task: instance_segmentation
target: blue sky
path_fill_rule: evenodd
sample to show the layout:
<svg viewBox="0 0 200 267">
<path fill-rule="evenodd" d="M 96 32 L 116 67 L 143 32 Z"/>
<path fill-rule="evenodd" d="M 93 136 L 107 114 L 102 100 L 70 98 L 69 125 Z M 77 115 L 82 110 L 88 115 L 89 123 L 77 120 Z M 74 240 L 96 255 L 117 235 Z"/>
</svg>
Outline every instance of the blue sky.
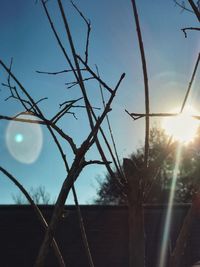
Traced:
<svg viewBox="0 0 200 267">
<path fill-rule="evenodd" d="M 109 85 L 114 86 L 122 73 L 126 72 L 126 77 L 117 94 L 110 117 L 119 153 L 121 159 L 135 150 L 138 146 L 143 144 L 144 132 L 144 120 L 133 122 L 124 111 L 125 108 L 132 112 L 144 112 L 144 93 L 140 57 L 131 4 L 130 0 L 113 0 L 105 1 L 77 0 L 76 3 L 86 16 L 91 19 L 92 27 L 89 55 L 89 63 L 94 69 L 94 64 L 98 65 L 101 76 Z M 36 70 L 53 71 L 67 69 L 66 63 L 50 29 L 47 19 L 40 3 L 36 5 L 33 0 L 1 0 L 0 19 L 0 32 L 1 36 L 0 49 L 0 58 L 8 65 L 12 56 L 14 60 L 13 71 L 35 100 L 48 96 L 48 100 L 42 102 L 40 106 L 47 117 L 51 117 L 59 108 L 59 103 L 80 96 L 80 91 L 78 87 L 67 91 L 65 83 L 71 81 L 71 75 L 50 76 L 40 75 L 35 72 Z M 186 39 L 180 29 L 186 26 L 196 26 L 198 22 L 192 14 L 180 10 L 172 0 L 164 1 L 156 0 L 152 1 L 140 0 L 138 4 L 138 8 L 146 53 L 149 76 L 150 94 L 150 108 L 152 112 L 162 112 L 169 111 L 175 107 L 180 106 L 199 50 L 200 44 L 198 33 L 194 32 L 188 33 L 188 38 Z M 42 127 L 43 137 L 41 151 L 37 160 L 30 164 L 25 164 L 15 159 L 9 151 L 6 141 L 6 134 L 8 130 L 8 122 L 0 121 L 0 134 L 1 150 L 0 165 L 16 175 L 27 189 L 43 184 L 54 200 L 65 176 L 64 167 L 59 154 L 47 131 Z M 80 203 L 91 203 L 95 196 L 98 184 L 97 177 L 103 178 L 106 172 L 105 167 L 91 166 L 84 171 L 76 183 L 77 190 Z M 63 1 L 70 24 L 76 47 L 82 56 L 84 50 L 86 29 L 84 24 L 71 5 L 69 1 Z M 77 110 L 78 121 L 71 116 L 67 116 L 62 122 L 60 126 L 75 138 L 75 140 L 79 145 L 88 132 L 88 125 L 85 118 L 84 110 Z M 8 91 L 1 86 L 0 99 L 0 115 L 13 115 L 22 110 L 15 101 L 3 101 L 8 95 Z M 4 176 L 0 174 L 0 203 L 12 203 L 12 194 L 16 194 L 16 189 Z M 55 23 L 64 43 L 68 47 L 56 2 L 55 0 L 51 0 L 48 5 Z M 97 86 L 92 82 L 88 82 L 87 86 L 90 97 L 96 106 L 101 106 L 99 100 L 100 94 Z M 196 80 L 191 99 L 192 103 L 198 111 L 199 93 Z M 74 160 L 68 146 L 63 143 L 67 155 L 70 161 Z M 99 158 L 95 149 L 91 149 L 88 158 Z M 6 74 L 0 69 L 1 82 L 6 82 Z M 71 195 L 66 203 L 74 203 Z"/>
</svg>

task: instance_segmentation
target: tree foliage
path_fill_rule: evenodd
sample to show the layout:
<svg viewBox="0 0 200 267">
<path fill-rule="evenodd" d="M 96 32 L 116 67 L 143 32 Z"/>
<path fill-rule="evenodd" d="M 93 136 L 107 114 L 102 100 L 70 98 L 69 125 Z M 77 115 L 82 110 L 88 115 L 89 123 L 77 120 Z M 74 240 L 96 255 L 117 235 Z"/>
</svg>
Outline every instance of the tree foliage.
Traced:
<svg viewBox="0 0 200 267">
<path fill-rule="evenodd" d="M 175 202 L 191 202 L 192 198 L 197 191 L 199 185 L 200 167 L 199 161 L 200 159 L 200 130 L 193 141 L 187 145 L 182 145 L 182 150 L 178 176 L 175 197 Z M 175 163 L 177 150 L 175 149 L 173 153 L 166 158 L 159 171 L 158 177 L 151 190 L 150 195 L 147 201 L 151 203 L 164 203 L 168 201 L 169 192 L 171 185 Z M 113 204 L 120 205 L 127 204 L 127 199 L 126 192 L 127 188 L 125 182 L 123 188 L 120 188 L 116 182 L 116 177 L 112 176 L 107 173 L 104 179 L 99 181 L 99 188 L 97 192 L 98 198 L 94 201 L 99 204 Z M 169 138 L 163 129 L 154 126 L 150 131 L 149 148 L 149 160 L 152 164 L 166 148 Z M 144 147 L 140 147 L 136 152 L 132 153 L 129 158 L 135 164 L 139 167 L 141 167 L 144 159 Z M 117 172 L 114 173 L 117 177 Z"/>
</svg>

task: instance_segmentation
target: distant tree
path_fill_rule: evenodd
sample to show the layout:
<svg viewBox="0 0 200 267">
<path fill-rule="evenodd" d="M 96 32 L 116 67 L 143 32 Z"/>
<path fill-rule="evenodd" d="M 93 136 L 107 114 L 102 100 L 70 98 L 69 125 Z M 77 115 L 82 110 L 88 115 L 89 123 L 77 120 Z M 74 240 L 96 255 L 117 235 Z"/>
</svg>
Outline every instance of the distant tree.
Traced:
<svg viewBox="0 0 200 267">
<path fill-rule="evenodd" d="M 31 187 L 29 193 L 29 194 L 32 198 L 36 205 L 37 204 L 43 204 L 47 205 L 51 203 L 52 202 L 51 199 L 50 194 L 47 192 L 46 191 L 45 187 L 40 185 L 41 186 L 39 186 L 35 188 Z M 23 205 L 30 204 L 23 194 L 19 192 L 18 194 L 12 196 L 13 199 L 15 204 L 19 205 Z"/>
<path fill-rule="evenodd" d="M 177 202 L 191 202 L 193 196 L 197 191 L 198 186 L 198 182 L 200 174 L 199 170 L 200 166 L 199 162 L 200 160 L 200 134 L 197 135 L 193 142 L 187 145 L 182 147 L 182 156 L 180 164 L 180 171 L 178 177 L 176 189 L 175 200 Z M 168 196 L 171 184 L 174 166 L 175 164 L 175 151 L 164 161 L 159 171 L 158 178 L 151 189 L 147 202 L 152 203 L 163 203 L 168 201 Z M 101 204 L 122 205 L 127 204 L 127 196 L 126 191 L 127 189 L 126 182 L 124 183 L 124 187 L 119 187 L 114 176 L 112 176 L 107 173 L 104 180 L 99 180 L 99 188 L 97 192 L 98 196 L 94 203 Z M 156 127 L 154 127 L 150 130 L 149 147 L 149 160 L 152 164 L 156 159 L 166 148 L 169 137 L 165 134 L 164 130 Z M 142 165 L 144 158 L 144 148 L 142 147 L 130 155 L 129 159 L 135 164 L 140 167 Z M 116 177 L 118 172 L 115 172 Z"/>
</svg>

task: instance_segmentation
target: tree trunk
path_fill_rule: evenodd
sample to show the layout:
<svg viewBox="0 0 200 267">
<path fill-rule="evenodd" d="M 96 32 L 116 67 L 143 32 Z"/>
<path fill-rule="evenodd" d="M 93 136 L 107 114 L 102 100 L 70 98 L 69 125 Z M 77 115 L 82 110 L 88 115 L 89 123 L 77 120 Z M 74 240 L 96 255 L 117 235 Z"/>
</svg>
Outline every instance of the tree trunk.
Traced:
<svg viewBox="0 0 200 267">
<path fill-rule="evenodd" d="M 142 206 L 143 201 L 142 194 L 143 190 L 141 186 L 140 174 L 138 169 L 134 162 L 129 159 L 124 158 L 123 162 L 123 166 L 125 174 L 127 181 L 127 196 L 129 208 L 129 267 L 145 267 L 145 238 L 144 225 L 143 204 Z"/>
<path fill-rule="evenodd" d="M 129 267 L 145 267 L 145 242 L 144 223 L 144 217 L 142 204 L 138 205 L 133 205 L 129 204 Z"/>
</svg>

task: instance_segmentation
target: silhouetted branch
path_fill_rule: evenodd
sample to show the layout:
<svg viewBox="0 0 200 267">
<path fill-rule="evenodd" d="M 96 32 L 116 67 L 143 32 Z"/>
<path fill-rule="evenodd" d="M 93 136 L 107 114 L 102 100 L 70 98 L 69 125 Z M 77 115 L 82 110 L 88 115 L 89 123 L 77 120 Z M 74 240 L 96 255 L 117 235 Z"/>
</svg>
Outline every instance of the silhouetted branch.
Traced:
<svg viewBox="0 0 200 267">
<path fill-rule="evenodd" d="M 79 205 L 77 196 L 74 184 L 72 187 L 72 191 L 74 199 L 74 200 L 76 207 L 78 216 L 79 224 L 81 232 L 82 239 L 84 244 L 84 249 L 85 247 L 87 258 L 88 256 L 88 261 L 90 262 L 90 266 L 93 266 L 94 267 L 93 262 L 92 256 L 90 250 L 89 244 L 88 242 L 86 233 L 83 219 L 81 212 L 80 206 Z"/>
<path fill-rule="evenodd" d="M 46 125 L 55 142 L 57 143 L 55 134 L 53 132 L 51 128 L 51 127 L 55 130 L 64 138 L 65 138 L 70 145 L 74 153 L 76 153 L 76 146 L 74 143 L 72 138 L 64 133 L 60 128 L 50 121 L 45 118 L 38 106 L 34 104 L 36 103 L 25 88 L 20 82 L 14 75 L 8 67 L 0 60 L 0 64 L 7 72 L 10 76 L 14 80 L 21 90 L 29 100 L 32 106 L 34 106 L 37 112 L 37 114 L 35 113 L 33 114 L 41 119 L 41 121 L 38 121 L 38 123 Z M 11 118 L 6 116 L 0 116 L 0 119 L 4 119 L 11 120 Z M 24 121 L 25 123 L 25 120 L 21 119 L 22 123 Z M 19 120 L 19 118 L 15 118 L 15 120 Z M 30 120 L 26 122 L 34 122 Z M 44 122 L 41 122 L 42 121 Z"/>
<path fill-rule="evenodd" d="M 115 179 L 117 183 L 117 187 L 118 185 L 121 190 L 124 186 L 121 182 L 120 179 L 122 176 L 122 174 L 121 174 L 117 163 L 112 150 L 110 145 L 104 132 L 102 128 L 103 127 L 99 127 L 99 130 L 102 136 L 107 147 L 111 157 L 114 165 L 119 175 L 118 176 L 120 177 L 117 177 L 110 166 L 110 165 L 107 160 L 103 151 L 100 146 L 99 148 L 102 159 L 106 162 L 106 167 L 109 174 L 109 175 Z M 97 122 L 97 118 L 94 112 L 92 110 L 92 114 L 95 120 L 95 122 Z"/>
<path fill-rule="evenodd" d="M 71 69 L 67 70 L 65 70 L 54 72 L 40 71 L 37 71 L 35 72 L 41 74 L 54 75 L 62 74 L 72 72 L 74 71 Z M 85 68 L 83 68 L 79 70 L 83 71 L 87 71 L 86 70 Z"/>
<path fill-rule="evenodd" d="M 91 142 L 90 143 L 90 144 L 94 143 L 95 139 L 96 139 L 96 135 L 100 126 L 104 119 L 107 113 L 111 110 L 110 107 L 113 100 L 120 85 L 125 76 L 125 73 L 123 73 L 120 78 L 115 88 L 112 92 L 112 93 L 108 101 L 102 114 L 98 119 L 93 129 L 89 135 L 86 140 L 86 142 L 92 138 Z"/>
<path fill-rule="evenodd" d="M 84 167 L 84 158 L 86 153 L 89 149 L 95 140 L 97 132 L 101 124 L 107 113 L 110 109 L 110 106 L 112 102 L 116 92 L 119 86 L 125 75 L 124 73 L 120 78 L 120 79 L 107 104 L 105 109 L 85 141 L 83 142 L 81 146 L 78 150 L 69 172 L 63 184 L 56 202 L 54 211 L 49 227 L 47 231 L 43 242 L 41 246 L 39 254 L 36 262 L 36 266 L 38 267 L 42 266 L 48 252 L 49 245 L 51 244 L 53 231 L 54 232 L 60 217 L 61 212 L 64 204 L 68 195 L 69 191 L 78 177 L 80 173 Z M 91 138 L 93 138 L 92 141 L 91 140 L 90 142 Z"/>
<path fill-rule="evenodd" d="M 98 126 L 98 121 L 94 127 L 92 118 L 91 114 L 91 111 L 92 109 L 89 101 L 88 100 L 87 94 L 85 88 L 83 79 L 80 70 L 79 72 L 79 68 L 80 68 L 78 63 L 77 58 L 83 63 L 87 70 L 87 65 L 81 58 L 76 55 L 76 53 L 73 41 L 68 23 L 62 4 L 61 0 L 58 0 L 58 3 L 65 27 L 65 28 L 70 45 L 72 54 L 74 59 L 74 61 L 77 71 L 78 75 L 78 79 L 77 80 L 80 86 L 84 99 L 86 107 L 88 117 L 91 129 L 92 129 L 91 133 L 91 137 L 94 137 L 89 146 L 91 146 L 95 140 L 98 149 L 103 160 L 103 161 L 107 162 L 105 155 L 98 140 L 97 136 L 97 132 L 100 126 L 100 123 Z M 112 172 L 111 168 L 107 165 L 106 164 L 107 169 L 111 172 Z M 119 85 L 121 81 L 120 81 L 117 87 L 117 89 Z M 112 93 L 113 97 L 115 94 Z M 104 116 L 102 116 L 103 118 L 104 120 Z M 108 111 L 107 109 L 106 114 Z M 111 99 L 113 99 L 112 96 Z M 94 75 L 93 76 L 96 78 Z M 94 131 L 97 130 L 96 132 Z M 87 144 L 87 139 L 86 142 Z M 96 127 L 97 125 L 97 129 Z"/>
<path fill-rule="evenodd" d="M 50 121 L 45 119 L 46 120 L 40 120 L 32 119 L 34 120 L 29 119 L 16 117 L 12 117 L 0 115 L 0 120 L 4 120 L 15 121 L 27 123 L 39 124 L 52 127 L 58 134 L 68 142 L 72 149 L 75 154 L 77 150 L 77 149 L 75 144 L 70 136 L 63 132 L 60 128 Z M 25 112 L 21 112 L 23 113 L 18 114 L 18 116 L 21 115 L 31 115 L 35 116 L 35 115 L 28 113 L 28 114 Z"/>
<path fill-rule="evenodd" d="M 143 74 L 144 81 L 145 99 L 145 111 L 147 115 L 146 117 L 145 134 L 145 156 L 144 160 L 145 166 L 148 166 L 149 147 L 149 130 L 150 126 L 149 117 L 148 115 L 150 111 L 149 102 L 149 93 L 148 76 L 146 62 L 144 47 L 142 37 L 139 20 L 136 4 L 135 0 L 131 0 L 133 8 L 134 15 L 136 26 L 137 33 L 140 51 L 142 64 Z"/>
<path fill-rule="evenodd" d="M 89 160 L 91 161 L 86 161 L 84 162 L 84 166 L 95 164 L 100 165 L 110 164 L 113 162 L 109 161 L 105 162 L 104 161 L 96 160 Z"/>
<path fill-rule="evenodd" d="M 71 1 L 72 4 L 79 14 L 86 24 L 87 26 L 87 35 L 86 40 L 85 55 L 85 61 L 86 65 L 88 61 L 88 57 L 89 43 L 90 37 L 91 27 L 91 23 L 89 19 L 86 19 L 86 18 L 83 14 L 74 3 L 75 2 Z"/>
<path fill-rule="evenodd" d="M 55 122 L 53 123 L 57 123 L 57 121 L 63 117 L 70 109 L 71 108 L 72 108 L 74 103 L 79 102 L 77 101 L 84 99 L 82 98 L 82 97 L 75 100 L 67 101 L 66 100 L 65 105 L 55 116 L 54 115 L 50 121 Z M 60 108 L 62 105 L 64 104 L 60 104 Z"/>
<path fill-rule="evenodd" d="M 21 98 L 18 92 L 16 87 L 15 86 L 11 86 L 11 71 L 13 62 L 13 58 L 11 58 L 11 60 L 9 68 L 8 76 L 7 81 L 7 85 L 3 83 L 1 84 L 4 86 L 8 87 L 10 92 L 10 96 L 5 99 L 5 101 L 6 101 L 12 98 L 17 100 L 21 103 L 25 110 L 29 110 L 28 109 L 26 105 L 27 104 L 31 106 L 31 103 L 30 102 L 26 100 Z"/>
<path fill-rule="evenodd" d="M 191 79 L 189 83 L 188 88 L 186 92 L 185 99 L 184 97 L 183 103 L 181 107 L 180 113 L 181 112 L 182 112 L 184 108 L 190 92 L 192 87 L 192 86 L 196 73 L 199 63 L 200 59 L 200 53 L 199 53 L 196 61 L 194 69 L 192 75 Z"/>
<path fill-rule="evenodd" d="M 200 31 L 200 28 L 194 27 L 189 27 L 181 29 L 183 32 L 185 36 L 186 39 L 187 37 L 187 31 L 189 30 L 190 31 L 191 30 Z"/>
<path fill-rule="evenodd" d="M 109 150 L 112 157 L 113 161 L 115 165 L 115 167 L 120 177 L 123 177 L 121 178 L 125 179 L 121 166 L 117 150 L 116 145 L 114 138 L 114 137 L 108 114 L 106 115 L 106 119 L 109 131 L 115 154 L 115 158 L 114 156 L 111 149 L 106 137 L 103 132 L 101 128 L 100 127 L 100 132 L 101 132 Z M 103 91 L 103 89 L 101 84 L 99 81 L 99 85 L 101 96 L 104 109 L 105 109 L 106 105 L 104 96 Z M 96 65 L 96 69 L 98 77 L 100 78 L 98 67 Z M 115 159 L 116 156 L 116 161 Z"/>
<path fill-rule="evenodd" d="M 196 5 L 193 0 L 188 0 L 188 1 L 192 8 L 199 22 L 200 22 L 200 13 L 197 6 Z"/>
<path fill-rule="evenodd" d="M 144 117 L 165 117 L 176 116 L 180 115 L 183 111 L 190 93 L 194 80 L 198 67 L 200 60 L 200 53 L 199 53 L 195 64 L 191 79 L 188 86 L 185 97 L 184 98 L 181 108 L 179 113 L 151 113 L 147 115 L 148 114 L 140 113 L 129 113 L 126 109 L 125 111 L 133 120 L 137 120 Z M 199 116 L 193 115 L 190 116 L 194 118 L 198 120 L 199 120 Z"/>
<path fill-rule="evenodd" d="M 180 115 L 180 113 L 151 113 L 147 116 L 151 117 L 172 117 Z M 131 117 L 134 120 L 138 120 L 138 119 L 146 117 L 147 115 L 144 113 L 130 113 L 126 110 L 125 110 Z M 195 119 L 200 120 L 200 116 L 195 115 L 191 115 L 191 117 Z"/>
<path fill-rule="evenodd" d="M 36 102 L 11 71 L 1 60 L 0 63 L 9 75 L 9 79 L 12 78 L 19 88 L 21 93 L 25 94 L 28 99 L 23 101 L 20 95 L 15 95 L 15 97 L 18 101 L 22 101 L 22 106 L 25 102 L 29 107 L 26 106 L 26 112 L 22 112 L 21 115 L 32 115 L 37 117 L 36 121 L 24 118 L 20 118 L 19 115 L 14 117 L 1 116 L 1 119 L 13 120 L 17 121 L 33 123 L 38 123 L 46 126 L 51 134 L 53 139 L 59 150 L 65 164 L 66 169 L 68 173 L 67 177 L 63 184 L 55 208 L 50 225 L 48 229 L 43 243 L 46 248 L 45 253 L 41 253 L 43 261 L 45 259 L 45 255 L 52 241 L 53 236 L 52 232 L 56 226 L 60 217 L 60 213 L 62 209 L 70 189 L 73 191 L 75 202 L 77 207 L 80 225 L 83 236 L 83 239 L 89 260 L 90 266 L 93 266 L 93 264 L 86 237 L 84 237 L 84 225 L 83 225 L 77 198 L 75 191 L 74 184 L 75 181 L 84 167 L 91 164 L 102 164 L 109 165 L 110 163 L 106 158 L 97 137 L 97 133 L 103 120 L 108 112 L 110 111 L 110 106 L 114 98 L 116 92 L 121 82 L 125 75 L 122 75 L 115 89 L 110 91 L 111 95 L 107 104 L 100 117 L 94 123 L 92 115 L 93 109 L 88 99 L 84 83 L 84 81 L 89 78 L 83 79 L 81 72 L 83 69 L 79 67 L 79 63 L 74 46 L 72 38 L 68 24 L 61 1 L 58 0 L 58 4 L 65 27 L 65 28 L 70 45 L 71 51 L 74 61 L 75 68 L 69 58 L 61 42 L 52 22 L 47 9 L 46 6 L 47 1 L 41 0 L 42 3 L 52 29 L 59 45 L 64 54 L 65 57 L 81 89 L 85 103 L 82 107 L 86 108 L 89 121 L 91 127 L 91 131 L 88 136 L 88 137 L 78 150 L 71 137 L 65 134 L 55 123 L 67 112 L 71 112 L 69 110 L 69 106 L 66 106 L 50 120 L 46 119 L 39 107 L 38 103 L 47 98 L 43 98 Z M 68 166 L 65 154 L 55 134 L 54 130 L 69 143 L 75 155 L 75 159 L 71 167 Z M 95 141 L 103 159 L 103 161 L 91 161 L 85 162 L 85 154 Z M 89 33 L 88 29 L 86 47 L 86 64 L 88 59 Z M 40 260 L 40 253 L 36 265 L 43 266 Z M 73 104 L 70 107 L 79 107 Z M 11 84 L 9 88 L 11 89 Z"/>
<path fill-rule="evenodd" d="M 72 108 L 86 108 L 86 106 L 84 105 L 74 105 L 73 103 Z M 92 110 L 101 110 L 101 108 L 92 106 L 92 108 L 91 106 Z M 60 107 L 61 107 L 67 103 L 69 103 L 69 101 L 66 101 L 64 102 L 58 105 L 60 105 Z"/>
<path fill-rule="evenodd" d="M 43 116 L 38 106 L 37 105 L 35 106 L 35 101 L 33 99 L 22 84 L 20 82 L 11 71 L 4 63 L 1 59 L 0 62 L 0 64 L 8 74 L 15 82 L 19 87 L 20 89 L 24 94 L 27 98 L 30 103 L 30 105 L 34 106 L 39 115 Z M 18 94 L 19 100 L 20 102 L 20 98 L 21 99 L 19 95 Z M 23 103 L 22 104 L 24 107 Z"/>
<path fill-rule="evenodd" d="M 26 198 L 31 205 L 41 223 L 45 231 L 48 227 L 48 224 L 45 219 L 42 213 L 36 204 L 35 204 L 30 195 L 27 191 L 15 177 L 2 167 L 0 165 L 0 171 L 5 175 L 16 185 Z M 64 267 L 65 265 L 65 264 L 58 246 L 56 241 L 53 237 L 53 247 L 55 254 L 57 257 L 59 264 L 59 266 Z"/>
<path fill-rule="evenodd" d="M 43 6 L 44 10 L 49 22 L 51 28 L 53 32 L 57 42 L 61 50 L 69 65 L 77 80 L 78 82 L 78 77 L 76 71 L 77 73 L 78 69 L 75 69 L 65 49 L 62 43 L 56 30 L 50 15 L 47 8 L 46 3 L 44 0 L 41 0 L 41 2 Z M 79 70 L 81 70 L 80 68 Z"/>
<path fill-rule="evenodd" d="M 77 57 L 85 67 L 88 72 L 99 82 L 101 83 L 103 87 L 107 89 L 110 93 L 112 93 L 112 89 L 101 79 L 100 79 L 96 73 L 90 68 L 88 64 L 84 62 L 82 58 L 78 55 L 77 56 Z"/>
<path fill-rule="evenodd" d="M 75 48 L 74 47 L 71 35 L 67 21 L 62 5 L 61 1 L 58 1 L 58 3 L 61 14 L 65 27 L 70 45 L 75 64 L 76 65 L 77 73 L 74 70 L 74 74 L 76 78 L 79 83 L 84 99 L 88 116 L 88 118 L 90 122 L 91 128 L 93 128 L 93 124 L 90 112 L 90 104 L 87 98 L 87 95 L 85 90 L 83 81 L 81 73 L 78 62 L 76 58 Z M 36 264 L 38 266 L 43 266 L 42 262 L 44 261 L 48 249 L 48 245 L 52 237 L 51 236 L 51 231 L 47 231 L 44 241 L 40 250 Z M 51 222 L 52 226 L 52 227 L 56 227 L 57 221 L 59 218 L 59 213 L 60 207 L 61 209 L 64 204 L 64 198 L 66 198 L 64 190 L 61 189 L 57 203 L 57 210 L 55 209 L 54 217 L 53 217 Z M 69 171 L 68 177 L 72 177 L 72 179 L 75 174 L 76 179 L 77 178 L 79 173 L 79 169 L 76 168 L 71 174 Z M 73 185 L 73 180 L 67 179 L 71 181 L 68 182 L 69 184 L 71 182 L 70 187 L 67 188 L 70 189 Z M 90 266 L 93 266 L 93 262 L 90 256 L 89 259 Z M 53 30 L 56 36 L 58 36 L 55 30 L 53 25 Z M 76 158 L 81 159 L 82 159 L 82 156 L 76 156 Z M 82 168 L 80 165 L 80 170 L 81 172 Z M 72 63 L 70 66 L 73 69 Z M 78 162 L 74 161 L 74 164 Z M 51 23 L 51 27 L 53 24 Z M 71 170 L 74 168 L 69 169 Z M 83 240 L 86 241 L 87 243 L 87 240 Z M 89 247 L 85 248 L 88 249 Z M 76 175 L 77 172 L 77 177 Z M 68 190 L 67 193 L 68 195 Z M 73 163 L 72 166 L 73 167 Z"/>
<path fill-rule="evenodd" d="M 179 1 L 174 0 L 174 3 L 180 7 L 184 10 L 185 10 L 191 13 L 195 13 L 191 10 L 192 9 L 186 8 L 184 1 L 182 1 L 182 3 L 177 2 Z"/>
<path fill-rule="evenodd" d="M 76 81 L 74 82 L 68 82 L 64 84 L 66 84 L 68 89 L 69 89 L 79 84 L 80 83 Z M 84 77 L 83 82 L 88 81 L 96 78 L 92 77 L 87 77 L 89 78 L 85 78 Z"/>
</svg>

